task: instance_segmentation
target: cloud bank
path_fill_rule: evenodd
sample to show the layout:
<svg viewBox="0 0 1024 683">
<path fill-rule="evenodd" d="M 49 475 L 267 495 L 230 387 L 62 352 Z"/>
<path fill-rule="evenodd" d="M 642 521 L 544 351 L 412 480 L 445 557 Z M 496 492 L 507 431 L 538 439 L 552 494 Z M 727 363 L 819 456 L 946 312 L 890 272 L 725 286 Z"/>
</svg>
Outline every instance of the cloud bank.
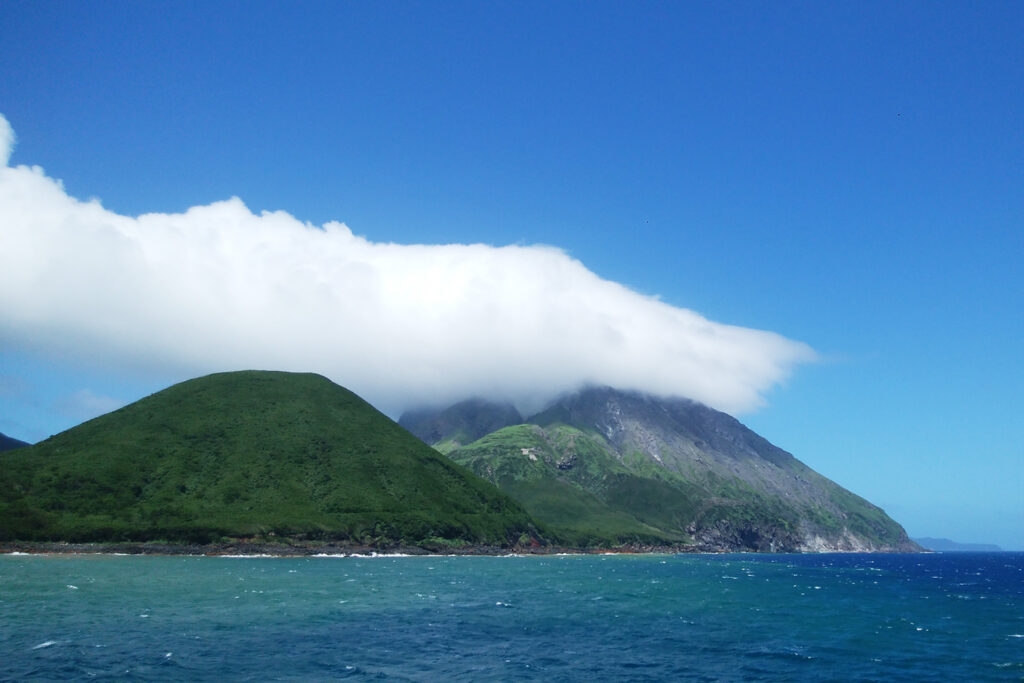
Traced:
<svg viewBox="0 0 1024 683">
<path fill-rule="evenodd" d="M 809 347 L 771 332 L 721 324 L 601 278 L 561 250 L 549 246 L 405 245 L 370 242 L 337 221 L 316 227 L 280 211 L 254 214 L 237 197 L 175 214 L 118 215 L 95 201 L 79 201 L 40 168 L 7 165 L 15 136 L 6 120 L 0 119 L 0 340 L 55 352 L 73 352 L 118 362 L 179 368 L 194 373 L 253 368 L 320 372 L 393 415 L 406 407 L 446 403 L 470 396 L 503 398 L 528 408 L 589 382 L 696 399 L 733 414 L 760 406 L 765 392 L 815 355 Z"/>
</svg>

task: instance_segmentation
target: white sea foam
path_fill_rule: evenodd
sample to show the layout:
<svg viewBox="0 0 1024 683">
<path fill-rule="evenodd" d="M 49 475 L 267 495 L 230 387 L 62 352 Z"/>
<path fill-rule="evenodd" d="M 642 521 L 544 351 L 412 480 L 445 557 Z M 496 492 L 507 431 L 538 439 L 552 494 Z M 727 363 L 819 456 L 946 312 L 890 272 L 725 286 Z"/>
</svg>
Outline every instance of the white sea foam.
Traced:
<svg viewBox="0 0 1024 683">
<path fill-rule="evenodd" d="M 411 557 L 417 557 L 419 556 L 402 553 L 382 553 L 372 552 L 368 554 L 364 554 L 354 553 L 347 556 L 354 558 L 388 558 Z"/>
</svg>

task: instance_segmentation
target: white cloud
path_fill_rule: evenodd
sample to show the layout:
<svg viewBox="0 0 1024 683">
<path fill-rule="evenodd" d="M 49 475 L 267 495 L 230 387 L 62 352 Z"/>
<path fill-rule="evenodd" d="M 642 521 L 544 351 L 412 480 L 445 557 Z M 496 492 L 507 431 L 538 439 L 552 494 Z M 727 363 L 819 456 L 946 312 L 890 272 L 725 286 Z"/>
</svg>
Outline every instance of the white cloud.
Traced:
<svg viewBox="0 0 1024 683">
<path fill-rule="evenodd" d="M 117 215 L 95 201 L 79 202 L 38 167 L 0 168 L 0 336 L 34 347 L 88 354 L 116 361 L 177 366 L 193 373 L 245 368 L 316 371 L 347 387 L 392 415 L 406 406 L 487 395 L 532 405 L 587 382 L 694 398 L 733 413 L 756 408 L 767 390 L 784 379 L 795 365 L 815 357 L 810 347 L 770 332 L 720 324 L 601 278 L 559 249 L 544 246 L 404 245 L 369 242 L 336 221 L 317 228 L 282 212 L 252 213 L 237 197 L 177 214 Z M 0 126 L 0 158 L 7 160 L 13 134 L 5 120 Z"/>
</svg>

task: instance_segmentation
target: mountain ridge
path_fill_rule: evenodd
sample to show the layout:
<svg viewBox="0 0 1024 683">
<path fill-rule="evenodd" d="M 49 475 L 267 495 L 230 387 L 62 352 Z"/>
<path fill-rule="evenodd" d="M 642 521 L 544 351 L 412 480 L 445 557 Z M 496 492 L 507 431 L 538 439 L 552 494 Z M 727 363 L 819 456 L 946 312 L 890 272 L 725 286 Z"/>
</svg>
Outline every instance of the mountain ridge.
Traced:
<svg viewBox="0 0 1024 683">
<path fill-rule="evenodd" d="M 448 452 L 449 457 L 487 478 L 521 502 L 538 521 L 591 542 L 622 542 L 631 537 L 641 541 L 683 542 L 708 550 L 802 551 L 919 550 L 902 528 L 880 509 L 824 477 L 728 415 L 686 398 L 664 398 L 606 387 L 589 387 L 560 397 L 519 426 L 509 426 Z M 614 532 L 604 538 L 582 515 L 615 521 Z"/>
<path fill-rule="evenodd" d="M 6 435 L 0 432 L 0 451 L 5 451 L 32 445 L 27 442 L 22 441 Z"/>
<path fill-rule="evenodd" d="M 832 482 L 725 414 L 688 399 L 669 399 L 594 386 L 560 398 L 526 420 L 512 405 L 473 399 L 439 410 L 404 414 L 399 421 L 446 448 L 446 457 L 349 391 L 318 375 L 256 371 L 214 374 L 181 383 L 31 446 L 0 454 L 0 542 L 174 542 L 225 547 L 264 541 L 386 548 L 561 547 L 773 552 L 919 550 L 883 511 Z"/>
<path fill-rule="evenodd" d="M 521 423 L 524 419 L 517 409 L 510 403 L 496 402 L 480 398 L 471 398 L 459 402 L 442 410 L 424 409 L 407 411 L 398 419 L 398 424 L 443 453 L 476 440 L 503 427 Z"/>
<path fill-rule="evenodd" d="M 946 538 L 922 537 L 915 537 L 913 540 L 925 549 L 937 552 L 1005 552 L 1003 548 L 995 544 L 975 543 L 965 543 L 956 541 Z"/>
</svg>

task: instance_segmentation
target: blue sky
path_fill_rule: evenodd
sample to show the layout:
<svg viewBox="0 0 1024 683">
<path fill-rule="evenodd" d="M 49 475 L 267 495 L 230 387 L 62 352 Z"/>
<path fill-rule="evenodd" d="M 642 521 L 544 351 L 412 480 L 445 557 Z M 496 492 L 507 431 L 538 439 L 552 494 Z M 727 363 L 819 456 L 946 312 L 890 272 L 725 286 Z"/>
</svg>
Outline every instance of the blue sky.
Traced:
<svg viewBox="0 0 1024 683">
<path fill-rule="evenodd" d="M 330 344 L 298 346 L 277 365 L 321 371 L 393 412 L 400 409 L 403 377 L 418 400 L 436 390 L 428 371 L 479 353 L 471 374 L 452 381 L 459 390 L 525 392 L 501 372 L 502 358 L 519 374 L 533 357 L 556 378 L 532 399 L 601 365 L 595 375 L 665 392 L 651 372 L 738 414 L 745 423 L 824 474 L 885 508 L 912 533 L 1024 548 L 1024 437 L 1022 424 L 1024 247 L 1024 6 L 1019 3 L 302 3 L 6 3 L 0 5 L 0 110 L 16 136 L 8 167 L 41 166 L 33 182 L 60 179 L 67 196 L 100 201 L 108 216 L 173 215 L 212 204 L 195 221 L 239 221 L 238 232 L 191 242 L 192 228 L 161 227 L 162 241 L 146 247 L 184 260 L 177 300 L 128 260 L 111 260 L 106 241 L 56 231 L 22 241 L 30 226 L 9 219 L 5 240 L 46 258 L 28 280 L 0 280 L 0 433 L 34 441 L 187 377 L 229 367 L 240 337 L 255 329 L 267 297 L 300 297 L 302 277 L 264 287 L 274 269 L 310 253 L 300 224 L 344 223 L 353 234 L 336 237 L 406 286 L 423 273 L 466 273 L 431 296 L 458 290 L 462 299 L 436 302 L 458 331 L 487 327 L 490 335 L 460 334 L 448 356 L 443 335 L 400 377 L 375 382 L 375 353 L 405 353 L 394 337 L 417 337 L 344 302 L 335 317 L 325 294 L 311 311 L 337 335 L 358 336 L 356 318 L 383 335 L 342 350 L 366 375 L 331 357 Z M 720 338 L 725 325 L 744 329 L 731 352 L 708 356 L 718 369 L 691 383 L 692 366 L 674 362 L 672 337 L 696 344 L 705 326 Z M 598 341 L 602 327 L 626 338 L 631 359 L 608 361 Z M 520 251 L 397 248 L 415 245 L 519 245 Z M 433 308 L 402 299 L 394 307 L 431 326 Z M 569 341 L 592 364 L 559 374 Z M 252 308 L 252 317 L 226 320 L 216 305 L 229 285 L 231 310 Z M 307 282 L 322 285 L 334 251 L 325 248 Z M 243 262 L 231 278 L 203 279 L 224 266 L 221 257 Z M 262 211 L 282 211 L 297 220 L 277 229 Z M 254 231 L 273 253 L 240 250 Z M 284 310 L 294 330 L 316 336 L 299 314 Z M 279 358 L 266 349 L 237 359 L 265 363 Z M 221 337 L 196 331 L 221 320 Z M 516 317 L 533 305 L 543 310 L 537 319 Z M 203 243 L 218 251 L 205 271 Z M 126 228 L 144 242 L 148 223 Z M 547 301 L 551 286 L 575 283 Z M 139 292 L 138 300 L 121 300 L 121 289 Z M 206 317 L 188 317 L 211 301 Z"/>
</svg>

